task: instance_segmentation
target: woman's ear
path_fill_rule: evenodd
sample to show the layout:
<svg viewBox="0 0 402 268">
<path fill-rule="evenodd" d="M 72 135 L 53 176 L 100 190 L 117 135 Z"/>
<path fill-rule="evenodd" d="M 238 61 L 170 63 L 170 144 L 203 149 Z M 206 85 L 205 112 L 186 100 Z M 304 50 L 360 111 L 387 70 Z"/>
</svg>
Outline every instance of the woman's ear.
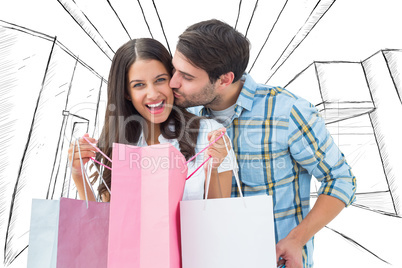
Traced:
<svg viewBox="0 0 402 268">
<path fill-rule="evenodd" d="M 128 101 L 132 101 L 131 97 L 126 93 L 125 92 L 125 97 Z"/>
</svg>

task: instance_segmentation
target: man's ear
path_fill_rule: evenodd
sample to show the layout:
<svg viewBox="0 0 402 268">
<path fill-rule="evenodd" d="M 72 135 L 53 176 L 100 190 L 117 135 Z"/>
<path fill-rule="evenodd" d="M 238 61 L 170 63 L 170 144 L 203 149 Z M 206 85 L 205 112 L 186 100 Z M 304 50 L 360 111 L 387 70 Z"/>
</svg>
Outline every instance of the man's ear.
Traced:
<svg viewBox="0 0 402 268">
<path fill-rule="evenodd" d="M 219 85 L 217 86 L 224 88 L 232 84 L 232 83 L 234 79 L 234 73 L 232 72 L 227 72 L 229 73 L 222 74 L 219 79 L 218 81 Z"/>
</svg>

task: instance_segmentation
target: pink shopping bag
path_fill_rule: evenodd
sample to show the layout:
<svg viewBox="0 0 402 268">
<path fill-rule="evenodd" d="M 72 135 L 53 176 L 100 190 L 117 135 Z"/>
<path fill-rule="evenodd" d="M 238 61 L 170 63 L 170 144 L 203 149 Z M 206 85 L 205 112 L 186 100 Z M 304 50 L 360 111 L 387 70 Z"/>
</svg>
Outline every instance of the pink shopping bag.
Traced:
<svg viewBox="0 0 402 268">
<path fill-rule="evenodd" d="M 57 253 L 57 268 L 85 267 L 92 268 L 107 267 L 107 251 L 108 241 L 109 219 L 109 203 L 96 202 L 88 201 L 88 194 L 85 188 L 85 200 L 79 200 L 67 198 L 61 198 L 59 208 L 58 236 Z M 90 185 L 89 180 L 82 161 L 79 143 L 77 143 L 80 157 L 83 182 L 85 186 L 85 180 Z M 102 174 L 97 170 L 103 183 Z M 93 195 L 94 193 L 92 187 L 90 187 Z"/>
<path fill-rule="evenodd" d="M 108 256 L 108 268 L 140 267 L 142 268 L 161 267 L 181 268 L 180 226 L 179 203 L 182 198 L 187 174 L 186 159 L 172 144 L 161 144 L 144 147 L 138 147 L 115 143 L 113 148 L 112 189 L 110 205 L 110 210 Z"/>
<path fill-rule="evenodd" d="M 80 267 L 91 268 L 107 267 L 107 254 L 109 222 L 109 203 L 94 202 L 88 201 L 88 197 L 86 192 L 86 200 L 79 200 L 62 197 L 60 200 L 47 200 L 33 199 L 32 204 L 30 234 L 28 257 L 28 267 L 31 268 L 53 267 L 62 268 Z M 87 175 L 82 164 L 83 182 L 88 181 Z M 70 196 L 68 191 L 66 196 Z M 93 195 L 93 189 L 91 191 Z"/>
<path fill-rule="evenodd" d="M 95 202 L 89 201 L 87 206 L 86 201 L 67 198 L 60 198 L 59 220 L 58 233 L 57 261 L 57 268 L 64 268 L 79 267 L 94 268 L 107 267 L 107 250 L 108 240 L 109 218 L 109 203 Z"/>
</svg>

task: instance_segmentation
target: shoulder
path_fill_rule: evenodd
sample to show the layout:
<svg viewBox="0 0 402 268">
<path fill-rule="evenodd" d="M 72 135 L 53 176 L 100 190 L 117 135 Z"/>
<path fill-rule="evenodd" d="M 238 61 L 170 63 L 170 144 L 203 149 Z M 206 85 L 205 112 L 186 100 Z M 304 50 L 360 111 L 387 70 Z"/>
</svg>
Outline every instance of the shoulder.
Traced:
<svg viewBox="0 0 402 268">
<path fill-rule="evenodd" d="M 286 89 L 282 87 L 269 85 L 255 82 L 251 75 L 249 74 L 245 74 L 242 79 L 244 79 L 243 89 L 252 93 L 260 97 L 278 97 L 291 99 L 295 100 L 299 98 L 298 96 L 292 93 Z"/>
<path fill-rule="evenodd" d="M 256 95 L 263 98 L 271 98 L 276 100 L 274 101 L 284 101 L 282 102 L 289 104 L 287 105 L 291 105 L 299 99 L 301 98 L 284 88 L 279 86 L 272 86 L 261 84 L 259 84 L 256 90 Z"/>
<path fill-rule="evenodd" d="M 242 94 L 249 95 L 253 98 L 253 108 L 262 109 L 262 111 L 269 106 L 276 109 L 280 108 L 282 110 L 289 110 L 293 105 L 300 97 L 288 90 L 283 87 L 279 86 L 274 86 L 255 82 L 249 74 L 245 76 L 245 81 L 243 87 Z"/>
<path fill-rule="evenodd" d="M 320 114 L 317 108 L 313 104 L 306 100 L 302 98 L 297 98 L 292 104 L 291 110 L 291 114 L 294 113 L 298 113 L 302 115 L 308 115 L 317 114 L 319 117 L 320 115 Z"/>
</svg>

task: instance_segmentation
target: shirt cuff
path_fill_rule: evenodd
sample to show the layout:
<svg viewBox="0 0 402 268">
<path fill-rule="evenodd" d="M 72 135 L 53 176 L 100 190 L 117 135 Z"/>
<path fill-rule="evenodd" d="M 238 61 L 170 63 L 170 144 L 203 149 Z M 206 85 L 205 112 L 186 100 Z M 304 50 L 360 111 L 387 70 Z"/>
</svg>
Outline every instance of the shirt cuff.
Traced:
<svg viewBox="0 0 402 268">
<path fill-rule="evenodd" d="M 345 203 L 345 207 L 347 207 L 352 204 L 355 200 L 356 199 L 355 195 L 356 189 L 356 181 L 355 177 L 351 178 L 341 178 L 333 179 L 329 181 L 322 185 L 318 191 L 318 195 L 323 194 L 324 194 L 338 198 L 340 200 Z"/>
</svg>

